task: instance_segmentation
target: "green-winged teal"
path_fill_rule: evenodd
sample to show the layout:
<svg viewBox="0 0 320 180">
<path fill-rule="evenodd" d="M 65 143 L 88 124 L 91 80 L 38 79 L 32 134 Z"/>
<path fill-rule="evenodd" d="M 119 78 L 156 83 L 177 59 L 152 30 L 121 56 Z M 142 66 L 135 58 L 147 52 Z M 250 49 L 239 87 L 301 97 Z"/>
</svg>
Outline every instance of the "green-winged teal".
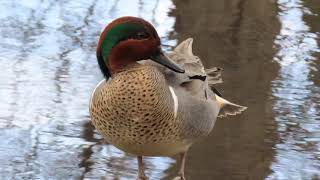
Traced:
<svg viewBox="0 0 320 180">
<path fill-rule="evenodd" d="M 147 179 L 144 172 L 144 165 L 141 156 L 164 156 L 181 155 L 181 163 L 178 177 L 184 180 L 184 168 L 186 153 L 191 145 L 197 140 L 208 135 L 213 127 L 220 110 L 221 116 L 238 114 L 247 108 L 229 102 L 221 97 L 218 92 L 212 89 L 212 85 L 220 81 L 220 70 L 216 68 L 205 70 L 199 58 L 192 53 L 192 39 L 188 39 L 175 48 L 173 52 L 167 56 L 162 52 L 160 45 L 160 38 L 152 25 L 141 18 L 131 17 L 122 17 L 110 23 L 101 34 L 97 49 L 97 57 L 100 68 L 106 79 L 101 81 L 93 92 L 90 105 L 92 123 L 107 141 L 123 151 L 134 154 L 138 157 L 139 172 L 138 179 Z"/>
</svg>

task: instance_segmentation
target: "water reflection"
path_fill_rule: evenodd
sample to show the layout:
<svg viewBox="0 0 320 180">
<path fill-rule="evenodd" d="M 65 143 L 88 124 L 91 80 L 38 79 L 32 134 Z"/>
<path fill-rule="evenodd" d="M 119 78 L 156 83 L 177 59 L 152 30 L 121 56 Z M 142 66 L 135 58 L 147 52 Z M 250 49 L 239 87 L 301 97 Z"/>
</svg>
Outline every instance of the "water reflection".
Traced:
<svg viewBox="0 0 320 180">
<path fill-rule="evenodd" d="M 319 37 L 316 33 L 310 32 L 310 28 L 304 20 L 304 16 L 316 16 L 310 10 L 303 6 L 303 2 L 298 0 L 290 1 L 282 0 L 278 2 L 280 10 L 279 16 L 282 27 L 280 33 L 275 42 L 279 47 L 279 51 L 275 60 L 281 64 L 279 75 L 273 82 L 273 94 L 276 100 L 274 109 L 277 113 L 276 121 L 278 122 L 278 130 L 281 139 L 280 143 L 275 146 L 277 153 L 276 160 L 271 166 L 273 173 L 268 177 L 271 179 L 315 179 L 320 178 L 320 142 L 320 124 L 318 111 L 319 113 L 320 93 L 320 87 L 316 85 L 310 78 L 311 74 L 311 67 L 316 57 L 314 57 L 315 52 L 320 52 L 319 46 L 317 42 Z"/>
<path fill-rule="evenodd" d="M 19 1 L 0 1 L 1 34 L 0 39 L 0 65 L 2 70 L 0 78 L 0 94 L 2 102 L 0 108 L 0 126 L 1 130 L 0 139 L 0 179 L 77 179 L 81 178 L 100 179 L 100 177 L 133 179 L 136 175 L 136 157 L 129 156 L 111 146 L 102 145 L 99 137 L 88 124 L 88 102 L 91 91 L 102 78 L 95 59 L 95 45 L 101 30 L 108 22 L 120 16 L 127 15 L 141 16 L 154 23 L 165 43 L 170 46 L 175 45 L 177 41 L 167 39 L 169 33 L 172 29 L 175 18 L 166 16 L 173 6 L 170 0 L 162 1 L 137 1 L 113 0 L 66 1 L 62 0 L 56 1 L 27 0 Z M 149 159 L 150 168 L 154 169 L 149 173 L 152 178 L 159 178 L 163 176 L 163 170 L 167 169 L 174 160 L 167 158 Z"/>
<path fill-rule="evenodd" d="M 0 142 L 0 179 L 134 179 L 138 170 L 135 157 L 118 150 L 112 146 L 104 144 L 101 137 L 90 124 L 88 113 L 88 100 L 92 90 L 102 77 L 95 60 L 95 48 L 100 31 L 108 22 L 120 16 L 131 15 L 143 17 L 153 23 L 163 40 L 163 44 L 168 50 L 179 42 L 191 36 L 195 38 L 195 53 L 201 57 L 207 67 L 218 66 L 224 68 L 224 83 L 217 86 L 225 96 L 250 108 L 241 116 L 219 119 L 211 136 L 192 147 L 188 157 L 186 174 L 188 179 L 315 179 L 319 178 L 320 157 L 320 113 L 319 35 L 320 9 L 318 0 L 293 0 L 289 1 L 255 0 L 206 0 L 202 1 L 168 0 L 81 0 L 75 1 L 57 0 L 12 0 L 0 2 L 0 65 L 1 69 L 0 82 Z M 147 158 L 147 174 L 153 179 L 170 179 L 175 175 L 177 167 L 173 158 Z"/>
<path fill-rule="evenodd" d="M 175 27 L 179 41 L 191 36 L 195 37 L 195 52 L 204 60 L 204 64 L 208 67 L 216 66 L 225 68 L 222 76 L 224 83 L 217 86 L 224 96 L 237 102 L 241 102 L 250 108 L 242 115 L 218 120 L 210 137 L 192 147 L 187 162 L 186 174 L 189 179 L 201 179 L 205 180 L 218 179 L 262 179 L 270 173 L 270 165 L 273 160 L 274 154 L 273 147 L 277 139 L 276 124 L 270 99 L 271 90 L 270 83 L 275 78 L 278 71 L 278 65 L 271 61 L 276 52 L 273 44 L 280 27 L 277 17 L 277 4 L 271 1 L 214 0 L 206 1 L 181 1 L 175 0 L 176 9 L 171 13 L 177 17 Z M 174 172 L 173 168 L 169 171 Z"/>
</svg>

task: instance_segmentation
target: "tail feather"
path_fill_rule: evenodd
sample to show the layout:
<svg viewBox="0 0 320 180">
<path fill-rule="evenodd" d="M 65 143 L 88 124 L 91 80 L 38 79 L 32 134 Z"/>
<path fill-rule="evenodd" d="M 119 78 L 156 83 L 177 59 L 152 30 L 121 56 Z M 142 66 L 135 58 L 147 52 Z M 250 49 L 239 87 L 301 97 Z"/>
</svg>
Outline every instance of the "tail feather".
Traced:
<svg viewBox="0 0 320 180">
<path fill-rule="evenodd" d="M 221 77 L 221 76 L 223 69 L 221 68 L 215 67 L 213 67 L 209 69 L 205 69 L 205 73 L 206 71 L 209 86 L 212 86 L 219 83 L 222 83 L 223 81 Z"/>
<path fill-rule="evenodd" d="M 216 99 L 220 105 L 221 107 L 218 117 L 227 117 L 229 115 L 233 116 L 239 114 L 240 114 L 247 109 L 247 107 L 232 103 L 222 98 L 217 95 L 216 94 Z"/>
</svg>

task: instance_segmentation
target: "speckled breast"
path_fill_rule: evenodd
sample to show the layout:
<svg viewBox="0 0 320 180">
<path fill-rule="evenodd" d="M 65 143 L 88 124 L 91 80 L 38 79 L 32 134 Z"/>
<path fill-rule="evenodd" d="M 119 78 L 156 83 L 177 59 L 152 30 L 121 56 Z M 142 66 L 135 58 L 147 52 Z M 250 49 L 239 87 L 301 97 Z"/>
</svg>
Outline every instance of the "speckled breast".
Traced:
<svg viewBox="0 0 320 180">
<path fill-rule="evenodd" d="M 162 74 L 154 67 L 142 66 L 138 66 L 119 73 L 111 80 L 104 84 L 94 92 L 90 108 L 93 124 L 104 137 L 107 141 L 124 150 L 137 154 L 141 153 L 148 154 L 148 152 L 139 152 L 148 147 L 161 149 L 163 145 L 169 146 L 179 141 L 180 131 L 178 122 L 174 117 L 174 103 L 169 88 L 166 84 L 166 81 Z"/>
</svg>

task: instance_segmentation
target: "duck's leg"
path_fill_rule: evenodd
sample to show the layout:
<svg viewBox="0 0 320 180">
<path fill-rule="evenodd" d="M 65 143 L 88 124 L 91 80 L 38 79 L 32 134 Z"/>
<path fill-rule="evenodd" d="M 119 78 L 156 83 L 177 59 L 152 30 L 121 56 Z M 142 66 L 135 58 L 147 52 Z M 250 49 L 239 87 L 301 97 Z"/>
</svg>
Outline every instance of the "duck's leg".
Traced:
<svg viewBox="0 0 320 180">
<path fill-rule="evenodd" d="M 185 163 L 187 154 L 187 152 L 184 152 L 180 154 L 180 166 L 179 170 L 178 175 L 179 176 L 181 180 L 186 180 L 185 177 L 184 171 L 185 167 Z"/>
<path fill-rule="evenodd" d="M 145 174 L 144 169 L 145 169 L 143 160 L 142 156 L 137 156 L 138 162 L 138 180 L 148 180 L 148 178 Z"/>
</svg>

